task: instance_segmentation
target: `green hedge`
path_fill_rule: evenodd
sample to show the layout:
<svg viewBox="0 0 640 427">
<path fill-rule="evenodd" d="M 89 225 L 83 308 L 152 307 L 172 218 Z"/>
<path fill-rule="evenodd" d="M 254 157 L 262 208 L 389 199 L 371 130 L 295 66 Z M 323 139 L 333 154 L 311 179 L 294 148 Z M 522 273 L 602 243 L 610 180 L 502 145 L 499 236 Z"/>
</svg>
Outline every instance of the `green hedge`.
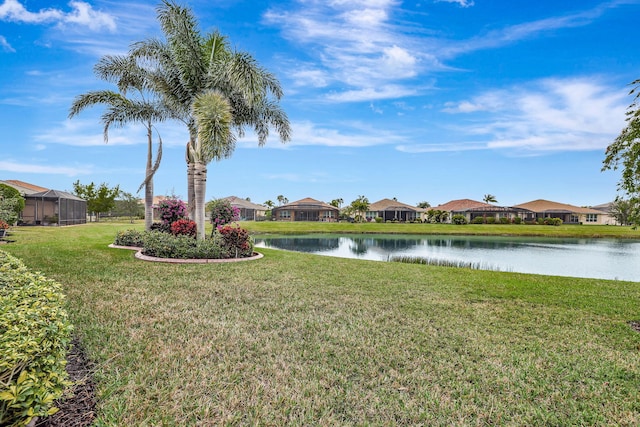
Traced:
<svg viewBox="0 0 640 427">
<path fill-rule="evenodd" d="M 72 327 L 64 306 L 64 296 L 60 285 L 53 281 L 37 273 L 30 272 L 20 260 L 0 250 L 0 426 L 22 426 L 27 424 L 35 417 L 43 417 L 58 412 L 53 405 L 55 400 L 61 397 L 66 387 L 70 385 L 65 367 L 67 350 L 70 344 Z"/>
</svg>

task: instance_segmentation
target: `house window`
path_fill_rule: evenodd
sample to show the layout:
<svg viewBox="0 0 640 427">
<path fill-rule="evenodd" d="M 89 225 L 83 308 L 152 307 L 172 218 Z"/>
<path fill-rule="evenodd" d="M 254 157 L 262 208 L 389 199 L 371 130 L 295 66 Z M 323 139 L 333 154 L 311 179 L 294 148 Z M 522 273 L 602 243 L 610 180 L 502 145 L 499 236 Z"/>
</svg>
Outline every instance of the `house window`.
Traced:
<svg viewBox="0 0 640 427">
<path fill-rule="evenodd" d="M 323 211 L 322 213 L 322 217 L 326 219 L 329 218 L 333 218 L 334 216 L 334 212 L 332 211 Z"/>
<path fill-rule="evenodd" d="M 291 211 L 285 210 L 281 211 L 280 212 L 280 218 L 289 218 L 291 217 L 290 212 Z"/>
<path fill-rule="evenodd" d="M 367 213 L 366 211 L 365 218 L 368 220 L 372 220 L 376 218 L 378 213 L 376 212 L 368 211 Z"/>
<path fill-rule="evenodd" d="M 570 222 L 573 223 L 578 223 L 579 221 L 578 215 L 571 215 L 570 218 Z"/>
<path fill-rule="evenodd" d="M 587 214 L 586 217 L 586 222 L 597 222 L 597 218 L 598 214 Z"/>
</svg>

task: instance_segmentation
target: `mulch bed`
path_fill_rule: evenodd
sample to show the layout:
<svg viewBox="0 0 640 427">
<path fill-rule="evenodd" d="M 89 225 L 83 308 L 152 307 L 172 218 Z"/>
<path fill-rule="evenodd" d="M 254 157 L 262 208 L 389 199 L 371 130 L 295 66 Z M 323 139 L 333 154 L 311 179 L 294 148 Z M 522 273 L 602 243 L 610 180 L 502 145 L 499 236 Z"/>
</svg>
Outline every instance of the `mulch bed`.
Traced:
<svg viewBox="0 0 640 427">
<path fill-rule="evenodd" d="M 640 332 L 640 321 L 630 321 L 629 324 L 632 328 L 638 332 Z"/>
<path fill-rule="evenodd" d="M 74 385 L 71 391 L 72 395 L 64 398 L 56 402 L 55 406 L 61 409 L 55 414 L 37 421 L 35 425 L 39 427 L 83 427 L 91 425 L 95 417 L 96 399 L 96 388 L 92 377 L 93 371 L 93 366 L 87 357 L 78 339 L 74 338 L 70 349 L 67 356 L 67 364 L 66 369 L 70 378 Z"/>
</svg>

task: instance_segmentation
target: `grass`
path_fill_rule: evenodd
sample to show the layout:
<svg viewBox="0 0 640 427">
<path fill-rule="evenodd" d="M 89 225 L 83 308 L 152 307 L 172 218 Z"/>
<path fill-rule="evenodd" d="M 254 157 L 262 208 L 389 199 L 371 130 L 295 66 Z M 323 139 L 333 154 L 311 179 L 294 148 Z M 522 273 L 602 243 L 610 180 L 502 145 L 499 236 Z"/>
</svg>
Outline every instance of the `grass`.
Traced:
<svg viewBox="0 0 640 427">
<path fill-rule="evenodd" d="M 640 283 L 544 276 L 336 258 L 265 249 L 262 260 L 240 263 L 196 265 L 157 264 L 135 260 L 131 251 L 106 248 L 118 231 L 131 225 L 111 223 L 59 228 L 20 228 L 11 236 L 16 242 L 0 247 L 21 258 L 27 265 L 64 284 L 71 317 L 90 357 L 96 362 L 100 400 L 97 425 L 613 425 L 639 425 L 640 419 L 640 336 L 627 322 L 640 320 Z M 264 225 L 247 223 L 255 231 Z"/>
<path fill-rule="evenodd" d="M 406 234 L 457 235 L 491 235 L 514 236 L 566 237 L 587 238 L 623 238 L 640 239 L 640 230 L 634 230 L 628 226 L 586 225 L 568 225 L 554 226 L 532 225 L 507 225 L 497 224 L 493 225 L 479 224 L 456 225 L 452 224 L 370 223 L 355 223 L 341 222 L 337 223 L 265 221 L 261 222 L 242 222 L 244 226 L 254 233 L 297 234 L 304 233 L 352 233 L 359 234 L 373 233 Z"/>
</svg>

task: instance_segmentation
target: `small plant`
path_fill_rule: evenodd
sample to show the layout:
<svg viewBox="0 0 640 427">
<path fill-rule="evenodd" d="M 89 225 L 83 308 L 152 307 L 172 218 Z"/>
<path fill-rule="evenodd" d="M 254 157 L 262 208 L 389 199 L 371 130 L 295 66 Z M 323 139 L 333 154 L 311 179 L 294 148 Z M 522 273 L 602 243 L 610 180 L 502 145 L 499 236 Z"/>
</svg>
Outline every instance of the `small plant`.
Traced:
<svg viewBox="0 0 640 427">
<path fill-rule="evenodd" d="M 179 219 L 171 224 L 171 233 L 175 236 L 179 235 L 183 235 L 193 237 L 195 237 L 197 233 L 197 226 L 195 222 L 191 220 L 187 219 Z"/>
<path fill-rule="evenodd" d="M 137 230 L 130 229 L 124 230 L 118 232 L 115 239 L 114 244 L 119 246 L 140 247 L 144 246 L 144 233 Z"/>
<path fill-rule="evenodd" d="M 457 215 L 453 215 L 451 219 L 454 224 L 459 225 L 466 225 L 468 222 L 465 216 L 461 214 L 455 214 Z"/>
<path fill-rule="evenodd" d="M 222 238 L 224 246 L 230 251 L 231 255 L 235 254 L 235 258 L 251 256 L 253 249 L 248 231 L 244 228 L 231 226 L 232 225 L 228 225 L 217 228 L 217 230 Z"/>
<path fill-rule="evenodd" d="M 521 224 L 523 220 L 522 219 L 521 217 L 514 217 L 512 221 L 514 225 L 515 224 Z"/>
<path fill-rule="evenodd" d="M 168 198 L 163 200 L 158 204 L 158 208 L 160 212 L 160 219 L 163 224 L 169 226 L 174 222 L 180 219 L 187 218 L 187 213 L 186 204 L 182 200 L 175 198 Z"/>
<path fill-rule="evenodd" d="M 224 199 L 218 199 L 212 201 L 207 204 L 207 207 L 210 211 L 210 219 L 215 228 L 240 220 L 240 210 L 236 207 L 232 206 L 228 200 Z"/>
<path fill-rule="evenodd" d="M 150 232 L 151 231 L 166 233 L 170 233 L 171 231 L 171 223 L 153 222 L 150 228 Z"/>
<path fill-rule="evenodd" d="M 485 219 L 483 217 L 480 216 L 473 218 L 474 219 L 470 222 L 473 224 L 483 224 L 485 223 Z"/>
<path fill-rule="evenodd" d="M 0 220 L 0 229 L 5 229 L 5 230 L 9 228 L 9 224 L 6 222 L 2 220 Z"/>
<path fill-rule="evenodd" d="M 488 224 L 495 224 L 496 222 L 496 221 L 495 217 L 489 216 L 491 217 L 487 217 L 485 221 Z"/>
</svg>

